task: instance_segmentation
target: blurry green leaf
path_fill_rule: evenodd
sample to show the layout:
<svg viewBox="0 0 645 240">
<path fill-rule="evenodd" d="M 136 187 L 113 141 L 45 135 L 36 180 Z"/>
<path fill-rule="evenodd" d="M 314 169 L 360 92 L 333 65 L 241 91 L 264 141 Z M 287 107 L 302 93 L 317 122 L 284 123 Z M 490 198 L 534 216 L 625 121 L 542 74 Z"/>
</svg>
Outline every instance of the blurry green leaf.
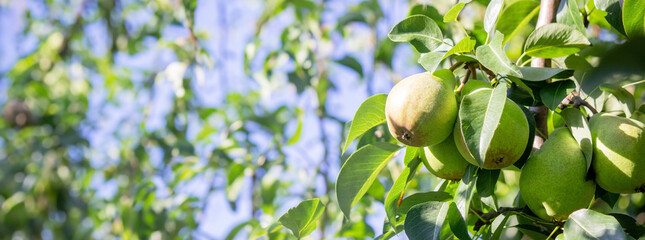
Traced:
<svg viewBox="0 0 645 240">
<path fill-rule="evenodd" d="M 418 52 L 423 53 L 429 52 L 440 46 L 443 42 L 443 35 L 437 24 L 429 17 L 422 15 L 414 15 L 403 20 L 394 26 L 388 35 L 391 40 L 395 42 L 409 42 Z"/>
<path fill-rule="evenodd" d="M 388 95 L 383 94 L 379 94 L 371 97 L 367 99 L 361 104 L 356 112 L 352 121 L 345 145 L 342 152 L 344 153 L 353 140 L 359 136 L 363 134 L 370 129 L 386 121 L 385 116 L 385 103 Z"/>
<path fill-rule="evenodd" d="M 525 43 L 524 50 L 527 55 L 535 57 L 548 58 L 554 58 L 561 57 L 573 54 L 590 45 L 590 43 L 582 33 L 569 26 L 557 23 L 551 23 L 534 30 L 528 37 Z"/>
<path fill-rule="evenodd" d="M 337 200 L 341 210 L 348 219 L 351 209 L 363 196 L 367 191 L 380 172 L 385 166 L 389 160 L 400 148 L 398 145 L 384 142 L 378 142 L 359 149 L 350 156 L 341 168 L 338 177 L 336 187 Z"/>
<path fill-rule="evenodd" d="M 626 32 L 623 23 L 623 12 L 621 4 L 621 1 L 617 0 L 592 0 L 596 8 L 606 12 L 606 16 L 603 16 L 609 24 L 620 33 L 626 36 Z"/>
<path fill-rule="evenodd" d="M 325 206 L 321 203 L 320 199 L 314 199 L 306 200 L 300 203 L 295 207 L 288 210 L 285 214 L 280 217 L 278 221 L 283 225 L 292 231 L 292 232 L 297 238 L 301 238 L 306 236 L 310 234 L 316 228 L 316 224 L 317 220 L 322 214 L 325 208 Z"/>
<path fill-rule="evenodd" d="M 363 77 L 363 70 L 361 65 L 354 57 L 348 56 L 346 55 L 344 58 L 334 61 L 349 68 L 353 70 L 357 73 L 358 73 L 361 78 Z"/>
<path fill-rule="evenodd" d="M 362 222 L 349 222 L 343 225 L 340 230 L 336 233 L 335 238 L 345 238 L 358 239 L 373 238 L 375 234 L 373 229 L 366 223 L 361 221 Z"/>
<path fill-rule="evenodd" d="M 644 236 L 645 236 L 645 227 L 640 224 L 637 223 L 636 219 L 626 214 L 614 213 L 607 214 L 615 218 L 619 223 L 622 227 L 624 231 L 632 237 L 636 239 L 638 239 Z"/>
<path fill-rule="evenodd" d="M 289 139 L 287 140 L 286 145 L 290 145 L 294 144 L 298 142 L 301 136 L 303 125 L 304 114 L 302 110 L 299 109 L 297 110 L 298 114 L 298 123 L 297 127 L 295 131 Z"/>
<path fill-rule="evenodd" d="M 208 139 L 208 137 L 209 137 L 217 131 L 215 128 L 214 128 L 206 121 L 201 131 L 197 134 L 196 139 L 196 141 L 203 141 Z"/>
<path fill-rule="evenodd" d="M 543 81 L 552 78 L 567 78 L 572 76 L 574 71 L 571 69 L 552 68 L 530 67 L 519 67 L 522 74 L 522 79 L 529 81 Z"/>
<path fill-rule="evenodd" d="M 438 25 L 440 29 L 445 30 L 445 24 L 443 21 L 443 15 L 439 13 L 437 9 L 431 5 L 419 4 L 411 8 L 408 14 L 408 16 L 419 15 L 424 15 L 430 18 L 435 21 Z"/>
</svg>

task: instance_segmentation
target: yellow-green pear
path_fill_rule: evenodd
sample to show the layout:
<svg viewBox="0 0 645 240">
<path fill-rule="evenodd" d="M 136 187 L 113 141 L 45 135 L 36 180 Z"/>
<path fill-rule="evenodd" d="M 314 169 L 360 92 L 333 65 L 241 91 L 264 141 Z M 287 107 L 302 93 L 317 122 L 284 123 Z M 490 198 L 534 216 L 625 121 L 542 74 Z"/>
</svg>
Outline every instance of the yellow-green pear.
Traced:
<svg viewBox="0 0 645 240">
<path fill-rule="evenodd" d="M 443 179 L 454 180 L 460 180 L 464 175 L 466 168 L 469 164 L 458 151 L 452 136 L 450 136 L 441 143 L 424 148 L 425 157 L 424 162 L 429 171 L 436 176 Z"/>
<path fill-rule="evenodd" d="M 523 112 L 517 104 L 508 98 L 505 103 L 499 124 L 494 134 L 487 152 L 486 153 L 482 168 L 487 169 L 500 169 L 511 165 L 518 160 L 523 154 L 528 143 L 529 133 L 529 127 L 527 119 Z M 460 124 L 456 123 L 454 129 L 454 140 L 459 151 L 464 158 L 472 164 L 478 166 L 477 161 L 467 147 Z M 471 94 L 491 94 L 492 89 L 484 88 L 472 92 Z"/>
<path fill-rule="evenodd" d="M 596 174 L 596 181 L 600 187 L 610 192 L 617 193 L 626 193 L 643 192 L 645 189 L 645 124 L 639 121 L 632 119 L 604 114 L 596 114 L 590 120 L 590 128 L 594 147 L 593 160 L 592 164 Z"/>
<path fill-rule="evenodd" d="M 594 196 L 596 186 L 593 180 L 586 180 L 587 173 L 585 157 L 579 145 L 567 128 L 558 128 L 551 133 L 540 149 L 533 153 L 522 168 L 519 183 L 521 196 L 529 208 L 539 217 L 548 221 L 564 221 L 575 210 L 588 207 Z"/>
<path fill-rule="evenodd" d="M 420 147 L 439 144 L 449 136 L 452 130 L 457 114 L 457 102 L 453 91 L 456 80 L 453 73 L 446 69 L 436 71 L 432 74 L 428 73 L 421 73 L 410 76 L 404 79 L 395 85 L 390 92 L 386 100 L 385 111 L 386 119 L 389 130 L 393 137 L 404 144 L 411 146 Z"/>
</svg>

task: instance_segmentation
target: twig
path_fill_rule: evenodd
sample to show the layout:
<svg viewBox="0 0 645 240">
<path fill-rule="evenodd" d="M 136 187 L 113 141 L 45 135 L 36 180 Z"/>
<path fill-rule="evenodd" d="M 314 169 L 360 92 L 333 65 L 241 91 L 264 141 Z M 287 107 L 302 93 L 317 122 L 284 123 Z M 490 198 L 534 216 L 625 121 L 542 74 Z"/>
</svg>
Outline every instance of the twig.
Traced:
<svg viewBox="0 0 645 240">
<path fill-rule="evenodd" d="M 497 211 L 493 211 L 482 214 L 478 220 L 475 224 L 473 229 L 477 231 L 480 228 L 485 225 L 491 224 L 493 219 L 494 219 L 498 216 L 506 212 L 510 212 L 512 211 L 517 212 L 522 211 L 523 207 L 500 207 Z"/>
<path fill-rule="evenodd" d="M 575 108 L 581 109 L 580 108 L 580 106 L 584 106 L 588 108 L 593 114 L 597 114 L 598 112 L 596 109 L 587 102 L 580 97 L 579 93 L 575 92 L 577 91 L 573 91 L 568 95 L 566 96 L 558 106 L 559 109 L 563 109 L 570 105 L 571 105 Z"/>
<path fill-rule="evenodd" d="M 477 75 L 475 67 L 474 68 L 473 64 L 468 64 L 465 66 L 467 66 L 471 73 L 471 78 L 477 80 Z"/>
<path fill-rule="evenodd" d="M 496 75 L 495 73 L 486 67 L 480 64 L 480 66 L 485 73 L 486 71 L 486 73 L 492 82 L 492 79 L 494 79 Z"/>
<path fill-rule="evenodd" d="M 467 82 L 469 78 L 470 74 L 471 76 L 471 71 L 472 70 L 468 69 L 458 88 L 456 91 L 458 93 L 460 93 Z"/>
<path fill-rule="evenodd" d="M 456 63 L 449 68 L 449 70 L 453 72 L 462 65 L 465 63 L 460 61 Z"/>
</svg>

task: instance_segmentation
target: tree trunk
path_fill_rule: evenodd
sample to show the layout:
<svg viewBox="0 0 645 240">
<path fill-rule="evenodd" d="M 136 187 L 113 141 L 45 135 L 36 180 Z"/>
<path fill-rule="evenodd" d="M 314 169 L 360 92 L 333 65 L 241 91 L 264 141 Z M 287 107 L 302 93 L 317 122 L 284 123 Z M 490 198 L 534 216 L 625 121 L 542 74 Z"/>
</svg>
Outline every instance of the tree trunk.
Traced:
<svg viewBox="0 0 645 240">
<path fill-rule="evenodd" d="M 536 26 L 536 29 L 547 24 L 555 21 L 556 14 L 561 0 L 541 0 L 540 9 Z M 544 134 L 546 136 L 548 134 L 547 125 L 548 108 L 545 106 L 539 106 L 537 107 L 530 107 L 530 111 L 534 114 L 537 130 Z M 531 62 L 531 67 L 551 67 L 551 63 L 550 59 L 534 58 Z M 533 149 L 535 150 L 539 149 L 545 140 L 539 133 L 536 133 L 535 138 L 533 145 Z"/>
</svg>

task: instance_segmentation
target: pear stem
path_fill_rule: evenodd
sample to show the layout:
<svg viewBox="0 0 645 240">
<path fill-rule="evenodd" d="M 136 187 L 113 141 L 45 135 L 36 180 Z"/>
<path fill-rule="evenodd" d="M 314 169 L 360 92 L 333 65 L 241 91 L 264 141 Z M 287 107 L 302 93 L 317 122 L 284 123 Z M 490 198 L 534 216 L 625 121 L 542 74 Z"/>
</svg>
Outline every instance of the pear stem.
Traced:
<svg viewBox="0 0 645 240">
<path fill-rule="evenodd" d="M 556 226 L 549 236 L 546 238 L 546 240 L 550 239 L 554 234 L 558 229 L 559 231 L 560 226 Z"/>
</svg>

